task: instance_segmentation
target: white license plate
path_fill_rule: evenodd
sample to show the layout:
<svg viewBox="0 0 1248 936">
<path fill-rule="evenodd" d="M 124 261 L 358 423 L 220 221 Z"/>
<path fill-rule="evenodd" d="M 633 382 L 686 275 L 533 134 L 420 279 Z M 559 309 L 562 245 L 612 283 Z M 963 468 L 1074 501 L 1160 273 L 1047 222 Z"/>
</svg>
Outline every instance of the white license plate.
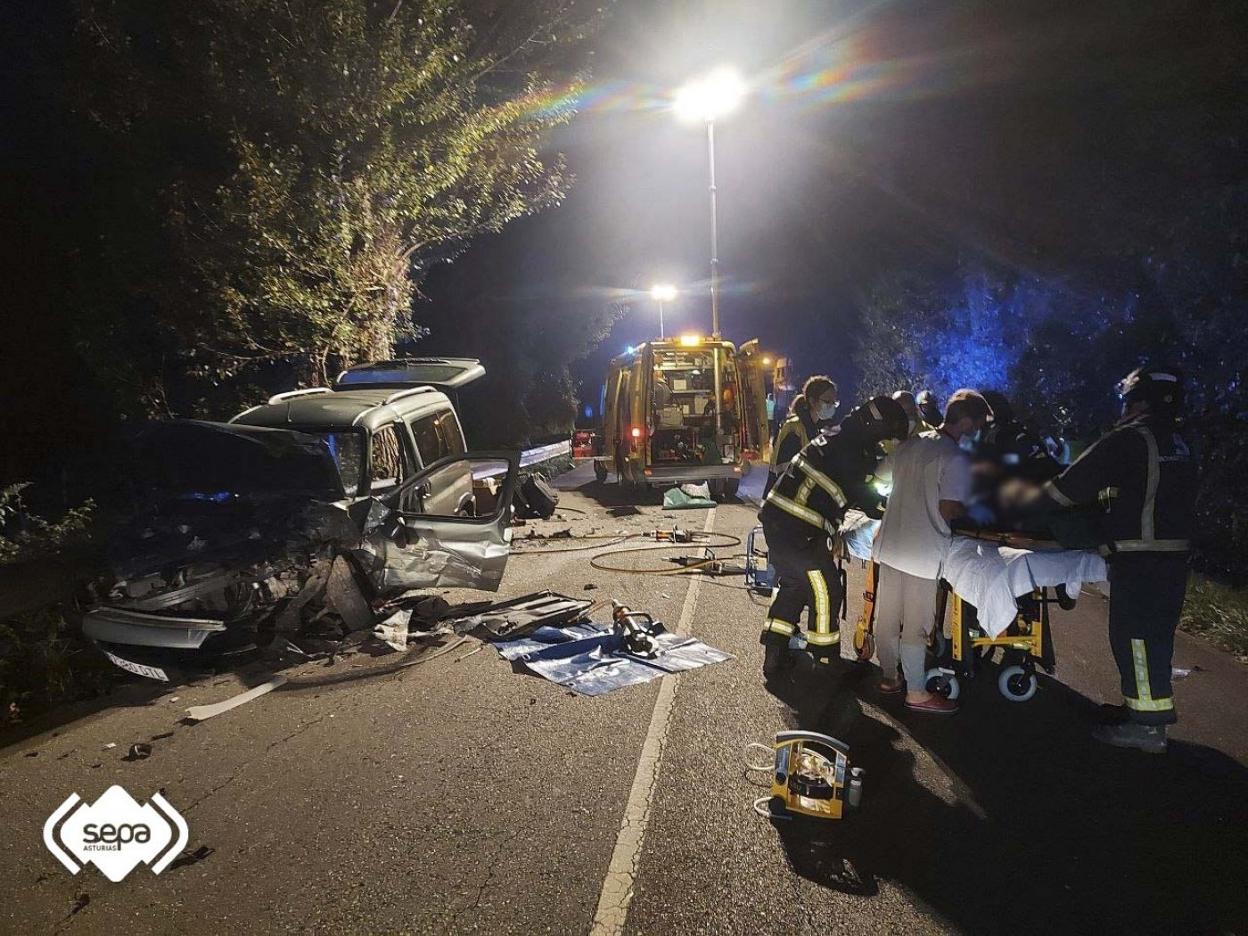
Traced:
<svg viewBox="0 0 1248 936">
<path fill-rule="evenodd" d="M 156 680 L 168 682 L 169 678 L 164 669 L 145 665 L 126 660 L 108 651 L 103 651 L 109 660 L 120 668 L 137 675 Z"/>
</svg>

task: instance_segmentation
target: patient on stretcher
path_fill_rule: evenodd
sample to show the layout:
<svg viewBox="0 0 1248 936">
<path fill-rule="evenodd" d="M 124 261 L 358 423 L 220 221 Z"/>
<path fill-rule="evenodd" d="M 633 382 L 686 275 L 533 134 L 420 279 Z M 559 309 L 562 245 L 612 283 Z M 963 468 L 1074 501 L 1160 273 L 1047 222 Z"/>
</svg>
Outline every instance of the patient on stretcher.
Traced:
<svg viewBox="0 0 1248 936">
<path fill-rule="evenodd" d="M 952 525 L 956 532 L 972 536 L 987 533 L 1015 534 L 1021 539 L 1050 542 L 1064 549 L 1095 550 L 1105 541 L 1100 528 L 1104 512 L 1098 507 L 1073 509 L 1056 507 L 1052 501 L 1042 495 L 1042 485 L 1033 479 L 1007 478 L 982 469 L 977 464 L 975 499 L 967 514 Z"/>
</svg>

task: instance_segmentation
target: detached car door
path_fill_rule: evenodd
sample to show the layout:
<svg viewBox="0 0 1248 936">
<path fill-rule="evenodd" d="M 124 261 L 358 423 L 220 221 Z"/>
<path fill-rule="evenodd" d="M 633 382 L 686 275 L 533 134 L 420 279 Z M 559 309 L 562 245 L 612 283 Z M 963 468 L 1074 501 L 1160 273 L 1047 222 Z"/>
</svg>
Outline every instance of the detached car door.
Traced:
<svg viewBox="0 0 1248 936">
<path fill-rule="evenodd" d="M 519 456 L 514 451 L 452 454 L 429 465 L 381 499 L 390 512 L 387 520 L 366 535 L 366 550 L 372 554 L 370 577 L 381 594 L 430 587 L 460 587 L 496 591 L 505 569 L 512 537 L 511 506 L 519 469 Z M 442 488 L 451 482 L 457 488 L 471 484 L 471 504 L 448 507 Z"/>
</svg>

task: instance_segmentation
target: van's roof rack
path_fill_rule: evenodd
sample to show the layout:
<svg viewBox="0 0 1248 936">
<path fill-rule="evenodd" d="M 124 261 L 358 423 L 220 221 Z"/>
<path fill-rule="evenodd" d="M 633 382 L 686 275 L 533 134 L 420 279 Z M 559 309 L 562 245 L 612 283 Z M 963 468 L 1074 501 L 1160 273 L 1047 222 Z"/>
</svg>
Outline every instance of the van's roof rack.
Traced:
<svg viewBox="0 0 1248 936">
<path fill-rule="evenodd" d="M 386 397 L 380 405 L 388 405 L 402 398 L 426 393 L 435 392 L 435 388 L 431 386 L 421 386 L 410 388 L 402 389 L 395 392 Z"/>
<path fill-rule="evenodd" d="M 333 392 L 331 388 L 325 387 L 314 387 L 283 392 L 272 396 L 268 400 L 269 405 L 287 401 L 297 397 L 329 393 Z"/>
</svg>

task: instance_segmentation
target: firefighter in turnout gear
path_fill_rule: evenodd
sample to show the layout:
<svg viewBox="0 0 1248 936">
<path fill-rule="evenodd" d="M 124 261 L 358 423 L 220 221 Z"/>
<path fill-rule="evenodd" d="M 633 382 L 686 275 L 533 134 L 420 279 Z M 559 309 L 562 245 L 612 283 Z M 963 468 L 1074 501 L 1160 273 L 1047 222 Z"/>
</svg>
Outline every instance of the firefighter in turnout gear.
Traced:
<svg viewBox="0 0 1248 936">
<path fill-rule="evenodd" d="M 1142 366 L 1130 374 L 1117 385 L 1124 413 L 1115 427 L 1044 488 L 1048 497 L 1062 507 L 1102 505 L 1102 534 L 1110 581 L 1109 642 L 1120 674 L 1124 704 L 1121 722 L 1095 729 L 1094 737 L 1112 745 L 1159 753 L 1166 749 L 1166 726 L 1177 720 L 1171 682 L 1174 637 L 1185 595 L 1196 485 L 1196 467 L 1177 421 L 1183 405 L 1182 375 L 1172 369 Z"/>
<path fill-rule="evenodd" d="M 768 493 L 793 458 L 803 449 L 818 432 L 821 423 L 829 423 L 835 414 L 839 398 L 837 385 L 828 377 L 820 375 L 809 378 L 805 383 L 801 392 L 792 402 L 790 414 L 781 426 L 773 442 L 768 477 L 764 490 L 764 496 Z"/>
<path fill-rule="evenodd" d="M 847 508 L 856 507 L 874 517 L 881 516 L 882 498 L 870 483 L 881 454 L 879 446 L 884 439 L 904 437 L 909 425 L 900 404 L 883 395 L 869 401 L 848 414 L 839 426 L 820 433 L 793 458 L 767 495 L 759 515 L 767 541 L 769 559 L 778 572 L 778 586 L 760 639 L 765 648 L 764 675 L 770 677 L 793 663 L 788 653 L 789 639 L 796 634 L 801 615 L 807 608 L 807 649 L 823 663 L 839 655 L 839 631 L 836 621 L 844 597 L 844 584 L 828 541 L 835 536 Z"/>
</svg>

